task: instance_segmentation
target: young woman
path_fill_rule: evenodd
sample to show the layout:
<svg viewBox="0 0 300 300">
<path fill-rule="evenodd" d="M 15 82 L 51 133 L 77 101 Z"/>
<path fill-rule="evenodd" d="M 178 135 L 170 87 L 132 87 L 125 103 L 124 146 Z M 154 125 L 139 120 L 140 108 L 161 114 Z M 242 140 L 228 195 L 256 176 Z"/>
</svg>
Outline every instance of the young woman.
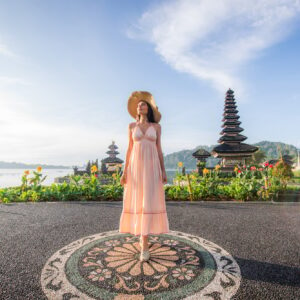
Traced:
<svg viewBox="0 0 300 300">
<path fill-rule="evenodd" d="M 169 225 L 166 208 L 165 200 L 164 183 L 167 183 L 167 179 L 161 146 L 161 126 L 159 123 L 161 115 L 151 93 L 144 91 L 134 91 L 128 99 L 128 110 L 130 115 L 137 120 L 128 125 L 128 134 L 129 142 L 124 170 L 121 179 L 121 184 L 124 185 L 123 202 L 123 209 L 120 219 L 119 232 L 140 235 L 140 244 L 141 248 L 140 261 L 149 260 L 150 256 L 149 250 L 148 239 L 148 234 L 159 234 L 169 232 Z"/>
</svg>

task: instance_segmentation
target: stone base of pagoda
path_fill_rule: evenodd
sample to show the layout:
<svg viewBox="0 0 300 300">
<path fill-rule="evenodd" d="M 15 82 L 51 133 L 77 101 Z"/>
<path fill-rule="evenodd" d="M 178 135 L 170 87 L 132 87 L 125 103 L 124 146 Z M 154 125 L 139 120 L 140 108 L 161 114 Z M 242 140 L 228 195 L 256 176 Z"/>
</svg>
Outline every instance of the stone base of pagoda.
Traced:
<svg viewBox="0 0 300 300">
<path fill-rule="evenodd" d="M 229 166 L 225 167 L 222 167 L 218 170 L 220 170 L 220 172 L 224 173 L 229 172 L 233 172 L 235 167 L 236 166 Z"/>
<path fill-rule="evenodd" d="M 245 158 L 243 157 L 226 157 L 222 159 L 221 166 L 223 168 L 233 170 L 236 166 L 240 165 L 241 166 L 245 164 Z"/>
</svg>

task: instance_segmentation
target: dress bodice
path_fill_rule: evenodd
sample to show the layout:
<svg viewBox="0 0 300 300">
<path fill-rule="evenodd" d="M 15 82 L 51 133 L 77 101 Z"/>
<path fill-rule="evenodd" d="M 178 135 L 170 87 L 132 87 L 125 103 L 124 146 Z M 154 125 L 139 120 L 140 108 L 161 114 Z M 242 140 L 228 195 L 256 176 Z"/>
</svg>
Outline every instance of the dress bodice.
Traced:
<svg viewBox="0 0 300 300">
<path fill-rule="evenodd" d="M 156 130 L 153 125 L 149 125 L 149 126 L 144 134 L 139 126 L 140 125 L 135 125 L 135 126 L 132 131 L 132 137 L 134 141 L 134 142 L 138 142 L 143 140 L 144 139 L 155 142 L 157 138 L 156 131 Z"/>
</svg>

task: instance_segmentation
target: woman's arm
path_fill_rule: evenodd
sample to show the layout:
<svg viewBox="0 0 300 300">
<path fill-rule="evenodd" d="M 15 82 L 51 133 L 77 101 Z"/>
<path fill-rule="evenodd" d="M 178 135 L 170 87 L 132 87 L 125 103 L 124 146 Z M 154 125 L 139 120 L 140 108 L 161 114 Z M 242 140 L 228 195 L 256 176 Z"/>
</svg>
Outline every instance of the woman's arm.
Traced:
<svg viewBox="0 0 300 300">
<path fill-rule="evenodd" d="M 157 125 L 157 137 L 156 144 L 158 152 L 160 163 L 161 168 L 162 172 L 165 172 L 165 169 L 163 155 L 161 145 L 161 126 L 158 122 Z"/>
<path fill-rule="evenodd" d="M 131 122 L 128 126 L 128 147 L 126 155 L 126 160 L 124 168 L 124 172 L 122 173 L 126 173 L 127 171 L 128 166 L 129 162 L 129 160 L 133 144 L 131 128 L 131 124 L 132 124 Z"/>
</svg>

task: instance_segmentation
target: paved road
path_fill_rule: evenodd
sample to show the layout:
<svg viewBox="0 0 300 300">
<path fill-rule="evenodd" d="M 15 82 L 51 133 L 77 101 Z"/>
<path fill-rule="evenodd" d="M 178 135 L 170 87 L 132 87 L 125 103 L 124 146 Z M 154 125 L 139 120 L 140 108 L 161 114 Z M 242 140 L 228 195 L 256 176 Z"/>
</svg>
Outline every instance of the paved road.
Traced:
<svg viewBox="0 0 300 300">
<path fill-rule="evenodd" d="M 230 253 L 240 266 L 242 277 L 241 286 L 233 299 L 300 299 L 300 203 L 278 203 L 274 204 L 264 203 L 230 203 L 208 202 L 188 203 L 167 201 L 167 208 L 171 230 L 180 231 L 200 236 L 218 245 Z M 69 202 L 57 203 L 14 203 L 0 206 L 0 299 L 46 299 L 40 285 L 40 277 L 42 268 L 49 257 L 55 252 L 66 245 L 85 236 L 107 231 L 118 229 L 119 219 L 122 208 L 122 202 Z"/>
</svg>

